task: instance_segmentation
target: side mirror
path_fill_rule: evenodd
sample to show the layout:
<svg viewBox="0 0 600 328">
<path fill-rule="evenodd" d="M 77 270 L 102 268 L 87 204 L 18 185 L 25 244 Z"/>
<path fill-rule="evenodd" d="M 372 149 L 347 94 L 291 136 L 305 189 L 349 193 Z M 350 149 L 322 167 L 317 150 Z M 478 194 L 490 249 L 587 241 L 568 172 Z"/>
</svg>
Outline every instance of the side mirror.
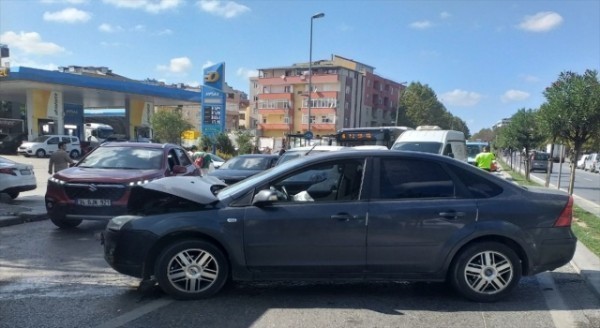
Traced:
<svg viewBox="0 0 600 328">
<path fill-rule="evenodd" d="M 278 199 L 277 195 L 274 191 L 266 189 L 267 190 L 262 190 L 257 193 L 254 197 L 253 202 L 252 200 L 252 205 L 259 206 L 273 203 L 278 201 Z"/>
</svg>

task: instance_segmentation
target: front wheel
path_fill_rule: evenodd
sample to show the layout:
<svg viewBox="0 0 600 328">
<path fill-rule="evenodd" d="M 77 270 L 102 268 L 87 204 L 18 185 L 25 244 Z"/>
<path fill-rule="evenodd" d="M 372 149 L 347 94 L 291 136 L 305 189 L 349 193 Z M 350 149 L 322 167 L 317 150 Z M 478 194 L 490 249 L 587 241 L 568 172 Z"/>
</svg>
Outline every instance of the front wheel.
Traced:
<svg viewBox="0 0 600 328">
<path fill-rule="evenodd" d="M 517 286 L 522 274 L 521 262 L 514 250 L 504 244 L 493 242 L 484 242 L 471 245 L 459 253 L 452 266 L 450 279 L 453 286 L 458 292 L 468 299 L 479 302 L 493 302 L 505 297 Z"/>
<path fill-rule="evenodd" d="M 161 252 L 156 261 L 154 273 L 160 287 L 168 294 L 177 299 L 183 300 L 200 299 L 209 297 L 215 294 L 223 287 L 227 280 L 229 273 L 229 267 L 225 256 L 221 250 L 211 243 L 201 240 L 183 240 L 170 245 Z"/>
<path fill-rule="evenodd" d="M 80 219 L 67 219 L 54 217 L 50 217 L 51 222 L 58 227 L 62 229 L 71 229 L 77 227 L 83 221 Z"/>
<path fill-rule="evenodd" d="M 47 155 L 46 154 L 45 150 L 41 149 L 40 149 L 35 152 L 37 153 L 35 153 L 38 158 L 43 158 Z"/>
</svg>

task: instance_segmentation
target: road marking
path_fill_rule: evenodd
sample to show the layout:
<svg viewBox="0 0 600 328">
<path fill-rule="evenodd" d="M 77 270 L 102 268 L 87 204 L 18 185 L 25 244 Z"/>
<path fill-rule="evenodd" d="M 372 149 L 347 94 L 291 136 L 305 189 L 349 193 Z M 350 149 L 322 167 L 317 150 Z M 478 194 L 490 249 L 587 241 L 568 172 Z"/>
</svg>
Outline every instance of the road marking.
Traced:
<svg viewBox="0 0 600 328">
<path fill-rule="evenodd" d="M 552 277 L 550 272 L 544 272 L 536 275 L 536 278 L 539 284 L 545 299 L 549 311 L 556 328 L 567 328 L 576 327 L 577 323 L 574 319 L 569 309 L 566 305 Z"/>
<path fill-rule="evenodd" d="M 121 315 L 110 320 L 100 325 L 94 328 L 113 328 L 120 327 L 147 314 L 174 302 L 174 300 L 170 299 L 158 299 L 160 300 L 153 301 L 138 308 L 134 310 Z"/>
</svg>

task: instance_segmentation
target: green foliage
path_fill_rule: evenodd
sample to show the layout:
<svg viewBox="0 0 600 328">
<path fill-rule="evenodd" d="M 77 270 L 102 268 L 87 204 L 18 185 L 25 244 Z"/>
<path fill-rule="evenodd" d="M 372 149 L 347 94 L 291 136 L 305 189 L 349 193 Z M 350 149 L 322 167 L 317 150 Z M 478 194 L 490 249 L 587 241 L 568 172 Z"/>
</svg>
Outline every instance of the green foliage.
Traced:
<svg viewBox="0 0 600 328">
<path fill-rule="evenodd" d="M 235 134 L 236 134 L 236 142 L 238 146 L 238 154 L 251 154 L 254 147 L 253 143 L 254 137 L 250 132 L 241 130 L 237 130 Z"/>
<path fill-rule="evenodd" d="M 215 142 L 213 139 L 205 135 L 203 135 L 201 136 L 200 145 L 200 149 L 203 149 L 204 147 L 208 147 L 208 149 L 212 149 Z"/>
<path fill-rule="evenodd" d="M 454 116 L 446 110 L 445 106 L 438 100 L 436 94 L 429 86 L 416 82 L 412 82 L 404 91 L 400 101 L 398 112 L 398 116 L 396 119 L 397 125 L 402 126 L 416 127 L 422 125 L 436 125 L 443 129 L 451 129 L 463 132 L 468 139 L 470 136 L 470 132 L 465 122 L 461 119 Z"/>
<path fill-rule="evenodd" d="M 531 109 L 527 109 L 522 108 L 515 114 L 511 118 L 511 122 L 503 131 L 502 143 L 510 148 L 518 150 L 525 149 L 525 154 L 529 154 L 529 151 L 536 148 L 540 143 L 544 141 L 545 137 L 540 131 L 537 125 L 537 112 Z M 525 172 L 529 172 L 528 166 Z M 529 179 L 528 173 L 525 178 Z"/>
<path fill-rule="evenodd" d="M 474 134 L 471 138 L 471 140 L 475 141 L 476 140 L 480 140 L 488 142 L 492 142 L 496 140 L 495 139 L 496 134 L 492 129 L 488 128 L 485 128 Z"/>
<path fill-rule="evenodd" d="M 235 148 L 232 142 L 226 133 L 221 133 L 216 136 L 215 141 L 216 150 L 221 153 L 230 154 L 234 154 L 235 152 Z"/>
<path fill-rule="evenodd" d="M 181 135 L 183 131 L 194 128 L 193 126 L 183 118 L 180 110 L 162 110 L 153 114 L 151 120 L 151 124 L 154 134 L 154 138 L 162 142 L 181 144 Z"/>
</svg>

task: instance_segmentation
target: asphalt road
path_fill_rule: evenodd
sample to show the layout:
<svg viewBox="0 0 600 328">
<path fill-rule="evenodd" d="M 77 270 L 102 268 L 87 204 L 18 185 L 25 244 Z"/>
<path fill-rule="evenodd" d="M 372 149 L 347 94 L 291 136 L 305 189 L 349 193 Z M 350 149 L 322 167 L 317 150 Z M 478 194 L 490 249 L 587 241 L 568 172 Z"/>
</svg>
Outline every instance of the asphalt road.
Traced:
<svg viewBox="0 0 600 328">
<path fill-rule="evenodd" d="M 600 301 L 570 264 L 553 271 L 524 278 L 513 294 L 502 302 L 487 304 L 470 302 L 455 294 L 445 283 L 374 282 L 370 283 L 269 282 L 233 283 L 214 298 L 198 301 L 174 301 L 156 288 L 145 291 L 137 291 L 138 280 L 117 273 L 109 267 L 103 259 L 99 236 L 105 225 L 98 222 L 85 222 L 77 229 L 70 231 L 59 230 L 49 220 L 0 228 L 0 328 L 27 327 L 292 327 L 566 327 L 600 328 Z M 43 175 L 47 170 L 47 159 L 21 159 L 33 163 L 39 179 L 44 179 Z M 44 187 L 25 193 L 27 195 L 43 195 Z"/>
</svg>

